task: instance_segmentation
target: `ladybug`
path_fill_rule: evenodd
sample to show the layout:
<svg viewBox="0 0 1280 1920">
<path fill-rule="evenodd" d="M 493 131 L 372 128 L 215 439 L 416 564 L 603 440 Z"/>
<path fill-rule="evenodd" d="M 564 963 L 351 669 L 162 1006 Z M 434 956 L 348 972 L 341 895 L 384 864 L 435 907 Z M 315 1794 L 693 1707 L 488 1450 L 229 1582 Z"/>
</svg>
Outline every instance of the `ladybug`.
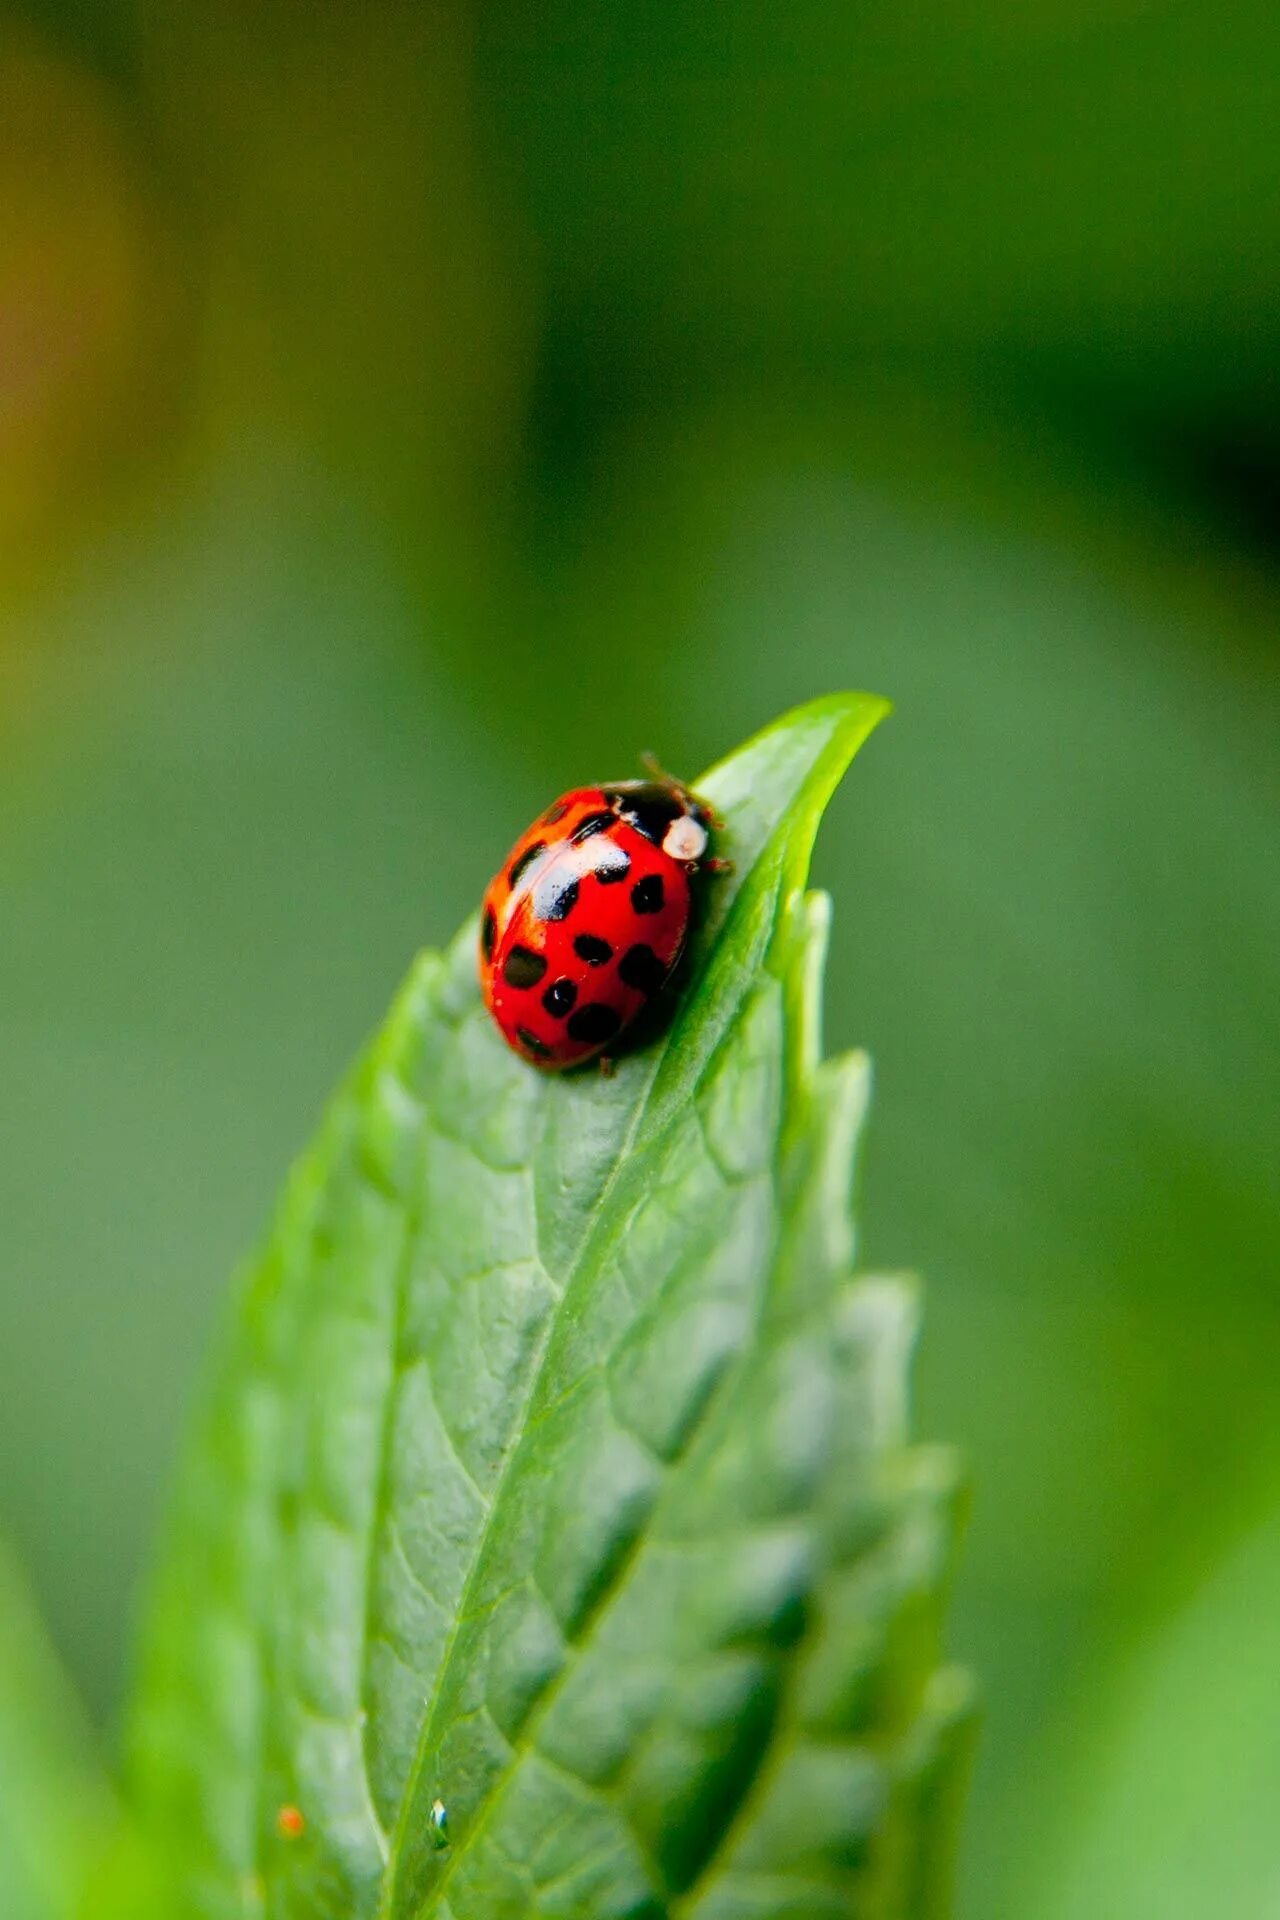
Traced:
<svg viewBox="0 0 1280 1920">
<path fill-rule="evenodd" d="M 505 1039 L 525 1060 L 545 1069 L 561 1071 L 604 1053 L 665 988 L 684 948 L 695 902 L 695 880 L 700 871 L 722 871 L 730 864 L 707 853 L 717 821 L 708 806 L 677 781 L 663 778 L 573 789 L 556 800 L 521 837 L 484 894 L 478 966 L 485 1002 Z"/>
</svg>

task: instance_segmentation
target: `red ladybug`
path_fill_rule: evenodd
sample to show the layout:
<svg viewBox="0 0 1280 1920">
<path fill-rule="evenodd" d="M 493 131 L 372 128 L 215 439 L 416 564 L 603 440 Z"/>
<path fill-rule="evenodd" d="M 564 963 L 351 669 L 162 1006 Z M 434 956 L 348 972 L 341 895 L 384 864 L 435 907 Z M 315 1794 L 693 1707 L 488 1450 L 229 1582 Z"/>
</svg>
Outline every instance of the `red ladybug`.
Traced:
<svg viewBox="0 0 1280 1920">
<path fill-rule="evenodd" d="M 550 1071 L 575 1066 L 610 1047 L 664 988 L 683 950 L 691 918 L 694 879 L 700 869 L 716 871 L 729 864 L 707 856 L 715 820 L 709 808 L 672 779 L 578 788 L 560 797 L 518 841 L 486 892 L 482 906 L 479 963 L 484 999 L 506 1041 L 525 1059 Z"/>
</svg>

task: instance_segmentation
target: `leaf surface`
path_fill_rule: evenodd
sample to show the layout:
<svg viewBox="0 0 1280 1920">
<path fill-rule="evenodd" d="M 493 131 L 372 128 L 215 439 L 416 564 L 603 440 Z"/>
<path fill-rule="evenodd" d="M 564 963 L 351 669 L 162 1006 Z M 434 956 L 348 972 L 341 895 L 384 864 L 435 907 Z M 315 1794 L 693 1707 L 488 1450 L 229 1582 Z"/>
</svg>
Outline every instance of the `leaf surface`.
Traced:
<svg viewBox="0 0 1280 1920">
<path fill-rule="evenodd" d="M 102 1840 L 112 1806 L 105 1779 L 98 1769 L 86 1723 L 40 1621 L 27 1587 L 6 1549 L 0 1545 L 0 1913 L 8 1920 L 66 1920 L 76 1910 L 91 1856 Z"/>
<path fill-rule="evenodd" d="M 424 955 L 291 1181 L 264 1256 L 246 1275 L 186 1468 L 161 1570 L 130 1744 L 136 1799 L 203 1916 L 378 1916 L 380 1920 L 672 1920 L 930 1914 L 945 1900 L 944 1802 L 967 1711 L 962 1687 L 935 1672 L 939 1595 L 956 1514 L 951 1461 L 907 1445 L 904 1393 L 915 1304 L 901 1282 L 853 1278 L 849 1176 L 867 1085 L 861 1059 L 821 1063 L 817 1019 L 826 902 L 802 892 L 811 843 L 826 800 L 884 703 L 838 695 L 789 714 L 697 783 L 722 814 L 734 874 L 712 884 L 685 992 L 664 1037 L 621 1060 L 615 1077 L 540 1075 L 507 1051 L 479 1004 L 471 925 L 445 956 Z M 283 1806 L 302 1812 L 302 1835 L 280 1834 Z"/>
</svg>

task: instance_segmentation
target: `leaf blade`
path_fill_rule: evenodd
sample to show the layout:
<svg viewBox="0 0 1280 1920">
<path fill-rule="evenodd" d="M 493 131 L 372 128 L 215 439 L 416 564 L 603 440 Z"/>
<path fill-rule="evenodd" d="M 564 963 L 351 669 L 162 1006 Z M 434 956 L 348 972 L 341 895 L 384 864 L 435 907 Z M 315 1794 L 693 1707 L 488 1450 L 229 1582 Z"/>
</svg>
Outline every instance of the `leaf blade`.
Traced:
<svg viewBox="0 0 1280 1920">
<path fill-rule="evenodd" d="M 629 1805 L 582 1772 L 619 1746 L 599 1699 L 632 1634 L 665 1616 L 634 1596 L 680 1590 L 673 1618 L 697 1616 L 679 1531 L 705 1477 L 714 1517 L 748 1442 L 727 1387 L 812 1456 L 796 1484 L 817 1499 L 825 1434 L 754 1359 L 762 1328 L 834 1405 L 841 1396 L 822 1346 L 849 1256 L 848 1157 L 864 1095 L 858 1070 L 813 1079 L 818 1047 L 814 989 L 825 922 L 799 895 L 824 802 L 884 703 L 839 695 L 786 717 L 699 783 L 725 816 L 735 875 L 716 891 L 694 955 L 694 980 L 661 1044 L 624 1059 L 614 1082 L 536 1076 L 504 1050 L 478 1008 L 470 928 L 443 959 L 422 960 L 293 1181 L 263 1263 L 248 1282 L 175 1526 L 132 1743 L 139 1799 L 171 1833 L 184 1829 L 193 1910 L 203 1914 L 430 1914 L 657 1911 L 693 1896 L 706 1852 L 708 1781 L 728 1823 L 768 1743 L 761 1715 L 773 1668 L 789 1667 L 788 1621 L 809 1598 L 829 1545 L 781 1499 L 769 1552 L 746 1551 L 736 1603 L 772 1622 L 754 1656 L 735 1651 L 711 1737 L 665 1721 L 672 1649 L 651 1648 L 657 1687 L 631 1733 L 667 1758 Z M 274 1807 L 302 1806 L 309 1833 L 288 1843 L 272 1828 Z M 430 1809 L 446 1799 L 453 1846 L 440 1851 Z"/>
<path fill-rule="evenodd" d="M 8 1549 L 0 1543 L 0 1909 L 12 1920 L 68 1920 L 76 1913 L 90 1867 L 106 1841 L 115 1812 L 108 1784 L 96 1757 L 85 1718 L 45 1634 L 30 1593 Z"/>
</svg>

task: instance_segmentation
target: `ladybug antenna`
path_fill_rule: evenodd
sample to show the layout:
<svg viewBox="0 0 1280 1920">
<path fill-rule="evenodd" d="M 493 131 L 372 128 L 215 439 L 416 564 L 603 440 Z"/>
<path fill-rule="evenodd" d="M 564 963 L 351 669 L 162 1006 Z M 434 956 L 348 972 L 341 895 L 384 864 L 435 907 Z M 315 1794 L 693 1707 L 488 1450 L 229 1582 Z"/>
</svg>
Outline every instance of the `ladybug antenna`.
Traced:
<svg viewBox="0 0 1280 1920">
<path fill-rule="evenodd" d="M 641 764 L 654 780 L 674 794 L 685 803 L 690 803 L 692 797 L 688 788 L 684 782 L 669 773 L 652 751 L 647 750 L 640 755 Z"/>
</svg>

